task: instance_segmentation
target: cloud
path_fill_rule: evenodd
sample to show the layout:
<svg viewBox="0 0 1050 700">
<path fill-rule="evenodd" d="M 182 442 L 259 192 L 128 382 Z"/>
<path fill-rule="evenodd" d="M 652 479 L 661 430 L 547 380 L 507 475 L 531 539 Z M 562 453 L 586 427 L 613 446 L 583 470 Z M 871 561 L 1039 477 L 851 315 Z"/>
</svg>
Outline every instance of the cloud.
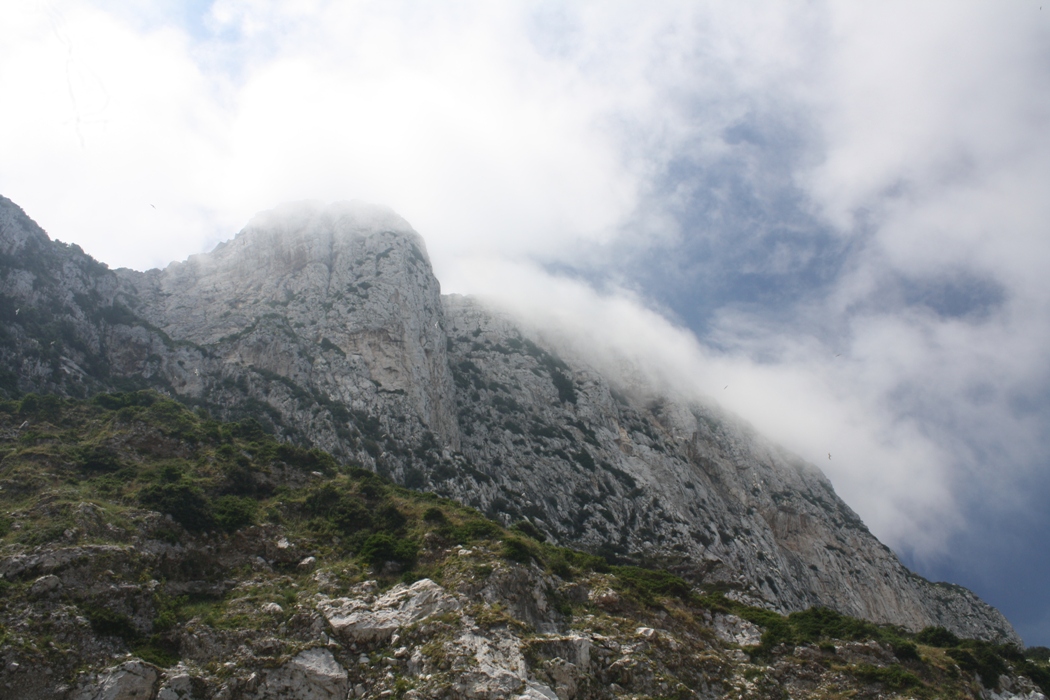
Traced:
<svg viewBox="0 0 1050 700">
<path fill-rule="evenodd" d="M 866 364 L 862 357 L 839 361 L 823 346 L 803 339 L 778 337 L 777 362 L 757 362 L 740 346 L 724 352 L 701 343 L 692 331 L 676 325 L 635 296 L 622 290 L 600 293 L 586 283 L 548 273 L 536 266 L 493 259 L 463 260 L 455 276 L 489 304 L 528 324 L 565 351 L 583 359 L 602 373 L 642 392 L 647 387 L 690 401 L 713 402 L 756 426 L 761 433 L 810 460 L 826 472 L 849 503 L 862 509 L 866 520 L 885 541 L 928 552 L 943 547 L 947 536 L 962 520 L 954 500 L 950 475 L 953 454 L 923 431 L 922 421 L 903 419 L 888 406 L 880 406 L 883 381 L 856 376 Z M 755 322 L 736 319 L 746 326 L 745 330 L 724 329 L 739 339 Z"/>
<path fill-rule="evenodd" d="M 21 111 L 4 115 L 0 151 L 8 167 L 0 185 L 54 231 L 76 231 L 86 249 L 112 264 L 144 267 L 187 255 L 225 236 L 257 211 L 287 199 L 356 197 L 394 205 L 452 254 L 463 249 L 493 248 L 520 253 L 548 252 L 566 238 L 601 238 L 634 206 L 637 179 L 621 165 L 616 142 L 600 121 L 615 93 L 607 86 L 594 87 L 533 49 L 520 7 L 477 3 L 443 15 L 416 5 L 319 3 L 307 13 L 299 3 L 217 2 L 211 8 L 202 37 L 165 25 L 141 24 L 84 3 L 66 2 L 45 11 L 8 12 L 23 29 L 0 70 L 0 90 L 20 96 Z"/>
</svg>

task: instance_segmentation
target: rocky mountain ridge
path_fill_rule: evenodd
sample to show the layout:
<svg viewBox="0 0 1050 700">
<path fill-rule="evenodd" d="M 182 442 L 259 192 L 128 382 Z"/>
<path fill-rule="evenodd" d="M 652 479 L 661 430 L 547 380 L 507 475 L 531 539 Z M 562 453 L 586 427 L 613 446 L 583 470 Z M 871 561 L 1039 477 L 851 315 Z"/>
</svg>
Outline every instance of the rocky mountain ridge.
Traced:
<svg viewBox="0 0 1050 700">
<path fill-rule="evenodd" d="M 525 520 L 548 538 L 618 559 L 657 562 L 695 581 L 724 589 L 736 598 L 787 612 L 821 604 L 851 615 L 916 630 L 938 624 L 963 637 L 1018 640 L 1004 617 L 962 587 L 931 583 L 909 572 L 838 497 L 820 471 L 748 431 L 710 407 L 637 397 L 581 363 L 567 364 L 552 348 L 474 300 L 441 295 L 420 237 L 393 212 L 359 204 L 290 206 L 258 217 L 234 239 L 210 253 L 146 273 L 108 270 L 75 247 L 53 242 L 11 202 L 0 200 L 0 322 L 0 360 L 12 370 L 0 375 L 0 386 L 10 397 L 29 390 L 85 396 L 99 390 L 151 387 L 230 420 L 253 417 L 282 439 L 327 450 L 340 460 L 359 463 L 412 488 L 430 491 L 478 508 L 506 525 Z"/>
</svg>

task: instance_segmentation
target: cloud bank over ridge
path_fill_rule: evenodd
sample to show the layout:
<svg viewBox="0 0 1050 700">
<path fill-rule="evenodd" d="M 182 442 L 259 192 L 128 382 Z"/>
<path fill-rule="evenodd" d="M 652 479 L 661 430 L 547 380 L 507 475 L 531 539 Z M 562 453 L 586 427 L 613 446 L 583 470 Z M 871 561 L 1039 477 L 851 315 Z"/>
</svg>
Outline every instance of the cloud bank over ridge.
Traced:
<svg viewBox="0 0 1050 700">
<path fill-rule="evenodd" d="M 1004 609 L 1027 638 L 1050 642 L 1050 613 L 1032 585 L 1020 590 L 1006 579 L 1045 581 L 1050 559 L 1029 549 L 1050 527 L 1041 507 L 1050 493 L 1048 466 L 1050 265 L 1050 12 L 1033 3 L 815 3 L 792 7 L 753 3 L 449 3 L 226 0 L 181 4 L 59 0 L 0 9 L 9 37 L 0 47 L 0 92 L 11 107 L 0 112 L 0 189 L 59 239 L 71 239 L 111 266 L 152 267 L 188 256 L 229 237 L 256 212 L 290 199 L 358 199 L 390 205 L 424 235 L 445 291 L 477 293 L 606 353 L 610 349 L 723 404 L 766 434 L 818 464 L 876 534 L 929 576 L 953 576 Z"/>
</svg>

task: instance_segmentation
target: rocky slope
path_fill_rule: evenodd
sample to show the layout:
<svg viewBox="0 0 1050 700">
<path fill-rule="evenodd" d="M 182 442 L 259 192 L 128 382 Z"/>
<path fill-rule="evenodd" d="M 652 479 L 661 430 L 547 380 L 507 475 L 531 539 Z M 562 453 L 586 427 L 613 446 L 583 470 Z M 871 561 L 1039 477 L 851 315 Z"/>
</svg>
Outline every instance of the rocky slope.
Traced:
<svg viewBox="0 0 1050 700">
<path fill-rule="evenodd" d="M 505 524 L 525 520 L 555 542 L 584 547 L 609 558 L 660 563 L 696 582 L 727 589 L 734 598 L 787 612 L 823 604 L 853 616 L 913 629 L 939 624 L 964 637 L 1018 641 L 1007 620 L 963 588 L 926 581 L 910 572 L 863 525 L 820 472 L 710 408 L 633 394 L 579 362 L 568 363 L 534 337 L 470 299 L 441 296 L 420 237 L 395 213 L 359 204 L 289 206 L 256 218 L 239 236 L 210 253 L 146 273 L 107 270 L 77 249 L 53 241 L 6 199 L 0 203 L 0 360 L 13 370 L 0 377 L 0 386 L 11 396 L 30 390 L 86 395 L 103 388 L 153 387 L 230 420 L 252 416 L 283 440 L 324 448 L 341 461 L 359 463 L 404 485 L 445 495 L 480 509 Z"/>
<path fill-rule="evenodd" d="M 562 700 L 612 698 L 981 698 L 985 700 L 1044 700 L 1050 681 L 1045 652 L 1029 659 L 1013 646 L 960 640 L 941 627 L 912 635 L 896 627 L 880 627 L 819 608 L 785 617 L 702 590 L 667 572 L 610 564 L 595 556 L 541 542 L 531 527 L 507 530 L 455 502 L 397 486 L 369 471 L 340 465 L 326 453 L 278 443 L 250 421 L 225 425 L 148 391 L 78 401 L 28 395 L 18 402 L 0 401 L 0 698 L 26 700 L 128 700 L 431 698 Z"/>
</svg>

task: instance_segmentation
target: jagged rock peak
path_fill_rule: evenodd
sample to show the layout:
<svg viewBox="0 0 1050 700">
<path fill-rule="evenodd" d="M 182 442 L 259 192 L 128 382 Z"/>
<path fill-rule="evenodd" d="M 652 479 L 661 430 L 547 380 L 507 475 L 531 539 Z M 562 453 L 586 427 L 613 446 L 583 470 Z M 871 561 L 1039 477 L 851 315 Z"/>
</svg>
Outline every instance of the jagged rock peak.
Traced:
<svg viewBox="0 0 1050 700">
<path fill-rule="evenodd" d="M 211 253 L 192 256 L 184 263 L 172 263 L 165 271 L 177 274 L 185 268 L 198 272 L 201 266 L 221 265 L 235 257 L 240 264 L 251 263 L 258 273 L 281 275 L 296 271 L 312 263 L 337 264 L 356 240 L 377 235 L 403 238 L 429 266 L 425 243 L 409 223 L 389 208 L 356 201 L 345 201 L 328 204 L 318 201 L 308 200 L 287 203 L 255 215 L 243 230 L 232 239 L 219 244 Z"/>
<path fill-rule="evenodd" d="M 30 239 L 47 244 L 47 234 L 16 204 L 6 197 L 0 196 L 0 254 L 11 255 L 21 250 Z"/>
<path fill-rule="evenodd" d="M 125 281 L 136 290 L 134 311 L 174 338 L 214 347 L 224 358 L 225 372 L 235 365 L 281 376 L 301 387 L 311 387 L 336 402 L 377 415 L 411 415 L 450 445 L 458 446 L 451 375 L 448 368 L 439 283 L 433 274 L 423 240 L 406 221 L 387 208 L 356 202 L 335 203 L 297 202 L 259 214 L 234 238 L 209 252 L 146 274 L 121 271 Z"/>
</svg>

